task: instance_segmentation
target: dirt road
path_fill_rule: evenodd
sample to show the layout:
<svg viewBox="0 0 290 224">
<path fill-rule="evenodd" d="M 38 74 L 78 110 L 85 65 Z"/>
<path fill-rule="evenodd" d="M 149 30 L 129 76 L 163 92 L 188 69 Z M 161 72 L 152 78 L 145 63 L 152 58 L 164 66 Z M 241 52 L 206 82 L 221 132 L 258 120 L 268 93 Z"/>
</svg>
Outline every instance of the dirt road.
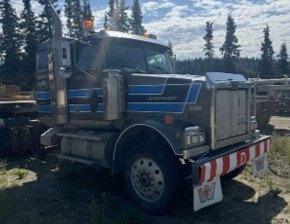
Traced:
<svg viewBox="0 0 290 224">
<path fill-rule="evenodd" d="M 278 163 L 270 165 L 279 176 L 264 176 L 258 179 L 249 175 L 250 168 L 248 168 L 235 180 L 223 182 L 224 201 L 220 203 L 195 213 L 192 210 L 192 199 L 191 190 L 182 197 L 175 210 L 166 216 L 155 216 L 146 214 L 135 208 L 126 194 L 119 177 L 113 177 L 107 172 L 95 171 L 94 169 L 76 164 L 60 164 L 54 155 L 50 155 L 44 160 L 29 158 L 8 159 L 5 166 L 2 160 L 2 169 L 0 173 L 0 224 L 74 224 L 79 223 L 108 224 L 189 224 L 193 223 L 204 224 L 216 223 L 221 224 L 227 223 L 258 224 L 285 224 L 290 222 L 290 166 L 281 167 L 284 173 L 280 174 Z M 100 217 L 106 217 L 106 221 L 100 222 Z M 277 197 L 274 192 L 279 193 L 278 189 L 282 191 Z"/>
</svg>

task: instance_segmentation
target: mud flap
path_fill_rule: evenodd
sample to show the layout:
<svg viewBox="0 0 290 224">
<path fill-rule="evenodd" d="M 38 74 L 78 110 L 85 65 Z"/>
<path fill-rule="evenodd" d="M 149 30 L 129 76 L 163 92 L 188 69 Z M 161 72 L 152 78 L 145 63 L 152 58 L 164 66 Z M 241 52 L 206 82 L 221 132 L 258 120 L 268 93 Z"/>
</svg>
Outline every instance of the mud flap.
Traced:
<svg viewBox="0 0 290 224">
<path fill-rule="evenodd" d="M 215 177 L 214 179 L 205 183 L 201 185 L 195 186 L 193 188 L 194 200 L 193 207 L 194 211 L 197 211 L 203 208 L 217 203 L 222 201 L 223 200 L 223 196 L 222 192 L 221 183 L 220 177 Z"/>
<path fill-rule="evenodd" d="M 255 177 L 261 174 L 266 173 L 269 171 L 268 164 L 267 154 L 263 154 L 263 155 L 258 157 L 253 161 L 252 166 L 253 174 Z"/>
</svg>

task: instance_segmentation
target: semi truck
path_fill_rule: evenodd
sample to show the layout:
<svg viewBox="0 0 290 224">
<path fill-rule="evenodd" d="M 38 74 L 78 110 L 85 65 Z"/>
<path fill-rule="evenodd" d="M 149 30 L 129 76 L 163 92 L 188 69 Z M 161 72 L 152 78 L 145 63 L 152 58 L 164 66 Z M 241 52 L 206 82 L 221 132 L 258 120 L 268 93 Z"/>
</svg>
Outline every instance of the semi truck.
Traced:
<svg viewBox="0 0 290 224">
<path fill-rule="evenodd" d="M 98 32 L 92 30 L 91 21 L 86 21 L 84 25 L 89 25 L 85 35 L 79 40 L 63 36 L 61 20 L 52 8 L 55 34 L 52 38 L 42 43 L 37 54 L 37 100 L 39 107 L 40 121 L 50 128 L 41 135 L 41 144 L 46 145 L 60 144 L 61 151 L 59 158 L 111 170 L 112 174 L 121 174 L 124 178 L 130 196 L 139 207 L 148 212 L 162 212 L 172 208 L 176 199 L 181 192 L 185 177 L 190 176 L 192 180 L 193 199 L 193 207 L 195 211 L 221 201 L 223 197 L 220 177 L 226 175 L 233 177 L 239 174 L 248 162 L 253 162 L 253 175 L 267 171 L 267 153 L 270 149 L 270 137 L 260 134 L 256 127 L 255 115 L 251 113 L 251 85 L 243 75 L 217 72 L 209 73 L 204 76 L 175 74 L 170 56 L 168 47 L 149 35 L 142 36 L 106 30 Z"/>
</svg>

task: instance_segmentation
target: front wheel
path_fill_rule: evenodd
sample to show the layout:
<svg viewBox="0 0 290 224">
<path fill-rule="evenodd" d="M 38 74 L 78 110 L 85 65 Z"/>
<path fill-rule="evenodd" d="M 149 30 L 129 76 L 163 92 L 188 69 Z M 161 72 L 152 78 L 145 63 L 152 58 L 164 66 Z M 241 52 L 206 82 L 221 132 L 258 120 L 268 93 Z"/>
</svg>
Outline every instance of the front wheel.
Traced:
<svg viewBox="0 0 290 224">
<path fill-rule="evenodd" d="M 181 169 L 177 159 L 169 150 L 168 150 L 155 143 L 147 142 L 137 146 L 132 149 L 127 158 L 125 173 L 125 177 L 129 194 L 138 206 L 145 211 L 155 213 L 161 213 L 171 208 L 181 185 L 182 185 L 182 180 L 180 180 L 181 174 Z"/>
</svg>

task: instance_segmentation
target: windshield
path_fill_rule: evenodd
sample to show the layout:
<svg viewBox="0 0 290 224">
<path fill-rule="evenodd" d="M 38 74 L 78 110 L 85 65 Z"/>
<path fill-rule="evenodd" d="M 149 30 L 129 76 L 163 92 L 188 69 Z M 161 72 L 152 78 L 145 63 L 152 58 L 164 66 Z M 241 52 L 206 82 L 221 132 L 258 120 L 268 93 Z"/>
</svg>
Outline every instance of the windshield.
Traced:
<svg viewBox="0 0 290 224">
<path fill-rule="evenodd" d="M 128 41 L 106 41 L 104 44 L 104 49 L 105 53 L 104 64 L 106 68 L 116 68 L 128 72 L 138 73 L 161 74 L 169 74 L 174 73 L 170 61 L 170 57 L 167 48 L 161 46 L 149 44 L 145 44 L 135 41 Z"/>
<path fill-rule="evenodd" d="M 77 67 L 82 68 L 87 68 L 91 69 L 93 68 L 97 68 L 97 51 L 95 47 L 93 46 L 88 45 L 86 46 L 81 46 L 79 50 L 77 50 L 78 54 L 77 55 Z"/>
</svg>

